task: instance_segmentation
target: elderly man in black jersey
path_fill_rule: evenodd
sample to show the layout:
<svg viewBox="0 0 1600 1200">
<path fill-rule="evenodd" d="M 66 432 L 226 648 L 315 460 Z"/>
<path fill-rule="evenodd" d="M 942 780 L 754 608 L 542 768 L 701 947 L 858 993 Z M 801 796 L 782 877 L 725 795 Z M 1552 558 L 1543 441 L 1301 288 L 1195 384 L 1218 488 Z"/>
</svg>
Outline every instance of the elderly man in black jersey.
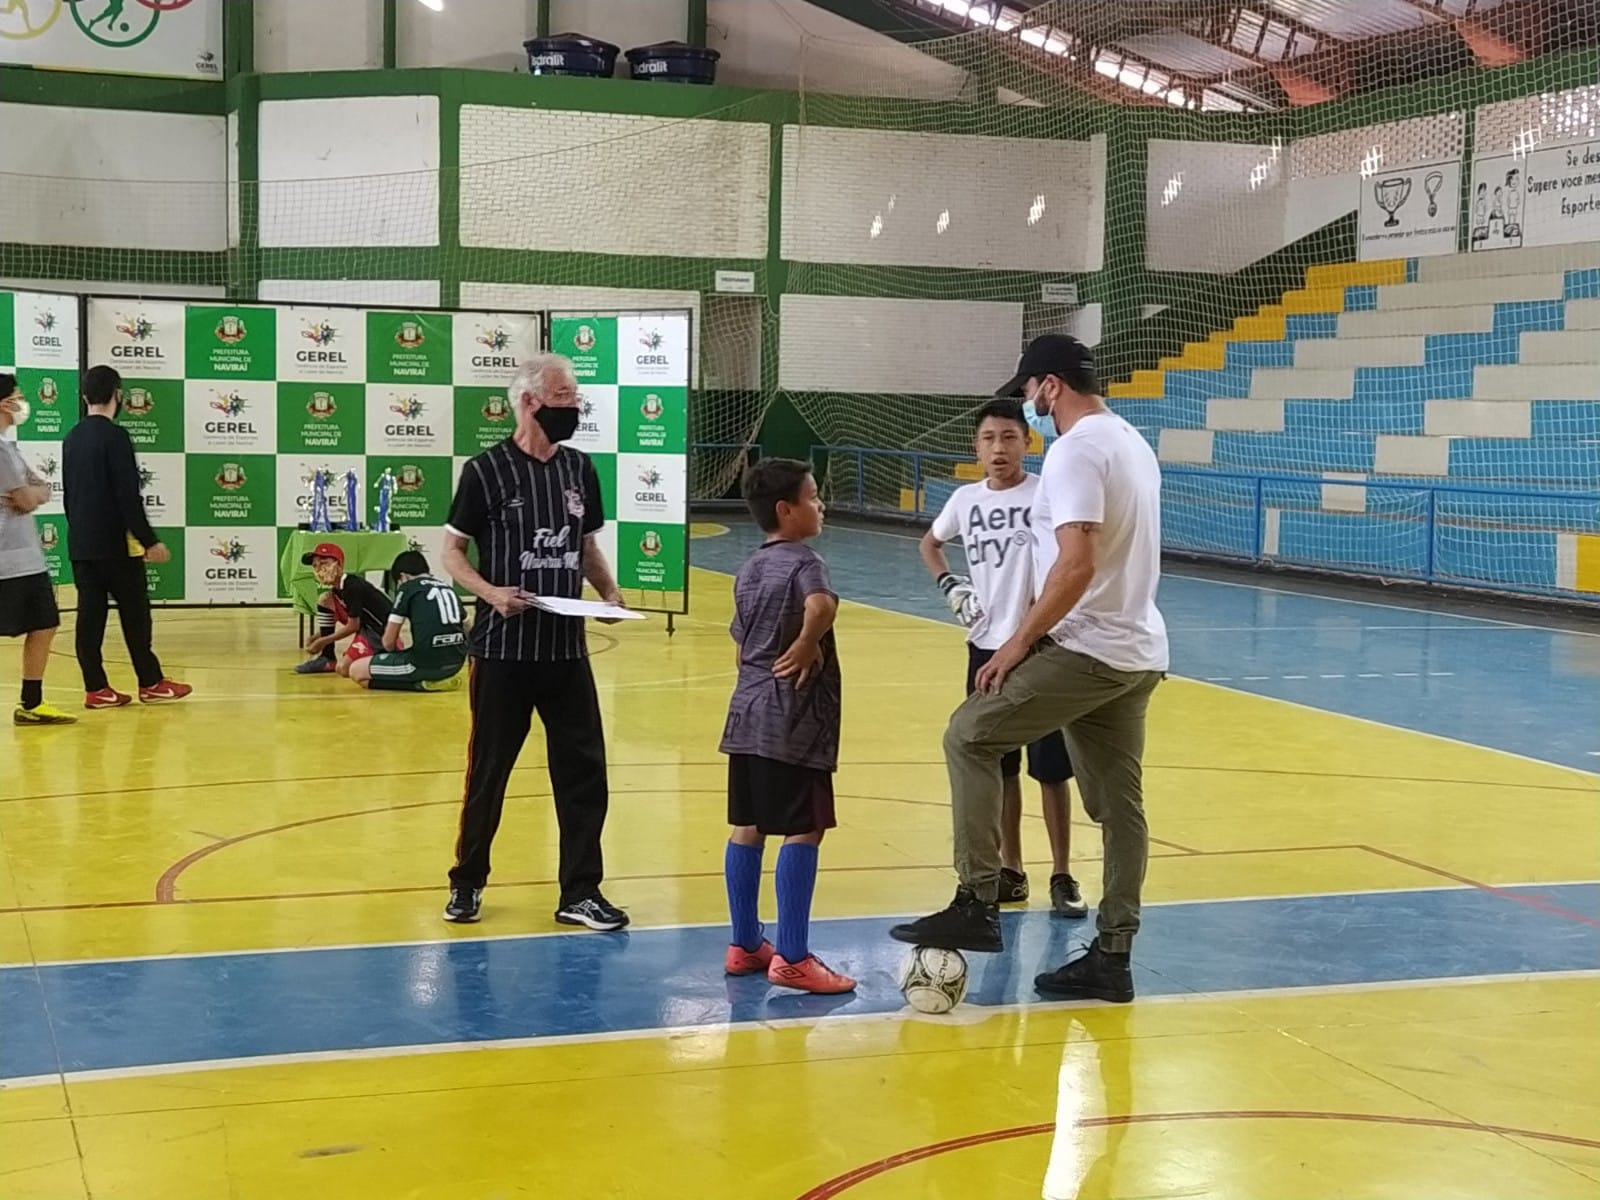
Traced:
<svg viewBox="0 0 1600 1200">
<path fill-rule="evenodd" d="M 517 422 L 512 436 L 468 461 L 462 472 L 446 527 L 443 566 L 479 603 L 469 642 L 469 693 L 472 718 L 468 771 L 446 920 L 471 923 L 481 916 L 481 894 L 490 873 L 490 847 L 501 817 L 509 777 L 537 712 L 546 732 L 548 767 L 560 833 L 560 898 L 556 921 L 603 931 L 622 929 L 630 918 L 601 895 L 603 872 L 601 837 L 608 806 L 607 768 L 601 715 L 581 618 L 558 615 L 533 606 L 533 597 L 579 598 L 586 579 L 603 599 L 621 604 L 618 588 L 597 538 L 605 520 L 598 477 L 589 457 L 564 443 L 577 431 L 579 396 L 571 362 L 560 355 L 542 354 L 523 364 L 507 392 Z M 467 560 L 468 542 L 477 543 L 477 567 Z"/>
</svg>

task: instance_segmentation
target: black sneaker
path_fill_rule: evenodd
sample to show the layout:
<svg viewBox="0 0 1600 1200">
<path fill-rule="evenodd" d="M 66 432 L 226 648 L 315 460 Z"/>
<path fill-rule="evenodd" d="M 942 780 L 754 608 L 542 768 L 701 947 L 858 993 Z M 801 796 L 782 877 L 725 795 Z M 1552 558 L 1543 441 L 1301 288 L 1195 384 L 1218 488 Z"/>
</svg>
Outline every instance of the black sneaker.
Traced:
<svg viewBox="0 0 1600 1200">
<path fill-rule="evenodd" d="M 949 950 L 999 954 L 1004 948 L 997 904 L 986 904 L 967 888 L 960 887 L 949 907 L 939 912 L 891 929 L 890 936 L 899 941 L 915 945 Z"/>
<path fill-rule="evenodd" d="M 1131 1002 L 1135 995 L 1131 975 L 1130 954 L 1110 954 L 1101 950 L 1097 940 L 1089 944 L 1084 955 L 1067 963 L 1056 970 L 1036 977 L 1035 986 L 1042 995 L 1064 998 L 1087 998 L 1119 1003 Z"/>
<path fill-rule="evenodd" d="M 481 918 L 481 888 L 452 887 L 450 898 L 444 910 L 444 920 L 455 923 L 475 923 Z"/>
<path fill-rule="evenodd" d="M 1086 917 L 1088 913 L 1088 907 L 1083 899 L 1077 881 L 1069 874 L 1063 873 L 1052 875 L 1050 882 L 1050 893 L 1052 908 L 1055 915 L 1066 918 L 1079 919 Z"/>
<path fill-rule="evenodd" d="M 1025 903 L 1030 895 L 1027 876 L 1024 872 L 1001 868 L 997 900 L 1000 904 Z"/>
<path fill-rule="evenodd" d="M 627 913 L 606 901 L 604 897 L 597 893 L 592 896 L 562 904 L 554 914 L 556 921 L 563 924 L 584 926 L 597 931 L 614 931 L 628 926 L 630 919 Z"/>
</svg>

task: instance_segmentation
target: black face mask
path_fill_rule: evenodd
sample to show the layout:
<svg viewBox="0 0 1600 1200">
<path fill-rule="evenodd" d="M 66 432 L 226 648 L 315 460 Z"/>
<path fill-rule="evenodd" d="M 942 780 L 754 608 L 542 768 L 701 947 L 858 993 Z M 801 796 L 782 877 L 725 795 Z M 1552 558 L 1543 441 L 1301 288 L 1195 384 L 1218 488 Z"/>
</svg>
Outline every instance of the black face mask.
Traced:
<svg viewBox="0 0 1600 1200">
<path fill-rule="evenodd" d="M 575 407 L 543 407 L 534 414 L 534 418 L 551 443 L 562 443 L 573 437 L 577 430 L 580 417 L 579 410 Z"/>
</svg>

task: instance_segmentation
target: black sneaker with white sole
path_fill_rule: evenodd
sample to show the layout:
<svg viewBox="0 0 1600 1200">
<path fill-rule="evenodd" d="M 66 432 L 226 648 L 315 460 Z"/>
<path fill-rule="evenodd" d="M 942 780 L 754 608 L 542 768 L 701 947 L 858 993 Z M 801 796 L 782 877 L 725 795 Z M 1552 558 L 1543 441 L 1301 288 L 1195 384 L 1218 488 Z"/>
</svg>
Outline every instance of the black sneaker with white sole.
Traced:
<svg viewBox="0 0 1600 1200">
<path fill-rule="evenodd" d="M 626 912 L 610 903 L 597 892 L 592 896 L 564 903 L 554 914 L 556 922 L 571 925 L 580 925 L 596 931 L 614 931 L 626 927 L 631 920 Z"/>
<path fill-rule="evenodd" d="M 1084 901 L 1077 881 L 1068 873 L 1053 874 L 1050 881 L 1050 892 L 1052 908 L 1055 915 L 1071 919 L 1081 919 L 1088 915 L 1088 906 Z"/>
<path fill-rule="evenodd" d="M 480 920 L 482 888 L 453 887 L 443 914 L 446 921 L 457 923 L 473 923 Z"/>
<path fill-rule="evenodd" d="M 1025 873 L 1007 868 L 1001 868 L 996 902 L 1003 904 L 1025 903 L 1029 897 L 1029 883 Z"/>
<path fill-rule="evenodd" d="M 1000 954 L 1004 948 L 998 904 L 984 902 L 965 886 L 958 888 L 952 903 L 944 910 L 905 924 L 895 926 L 889 931 L 892 938 L 909 944 L 950 950 Z"/>
</svg>

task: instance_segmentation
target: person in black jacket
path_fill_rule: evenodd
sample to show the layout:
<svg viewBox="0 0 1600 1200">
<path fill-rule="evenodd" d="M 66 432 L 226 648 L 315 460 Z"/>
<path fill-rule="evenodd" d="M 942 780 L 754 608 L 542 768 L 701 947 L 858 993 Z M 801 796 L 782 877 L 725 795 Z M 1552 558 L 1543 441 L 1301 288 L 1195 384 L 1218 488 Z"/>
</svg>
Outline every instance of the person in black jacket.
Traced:
<svg viewBox="0 0 1600 1200">
<path fill-rule="evenodd" d="M 152 625 L 145 565 L 170 562 L 170 553 L 151 528 L 144 509 L 135 454 L 129 434 L 114 422 L 122 397 L 120 373 L 102 364 L 86 372 L 83 390 L 87 415 L 66 436 L 63 448 L 63 479 L 69 550 L 78 594 L 76 650 L 85 685 L 85 708 L 93 709 L 117 707 L 131 703 L 131 697 L 110 688 L 101 653 L 110 599 L 115 599 L 125 642 L 137 674 L 141 703 L 154 703 L 183 699 L 193 688 L 166 678 L 151 645 Z"/>
</svg>

